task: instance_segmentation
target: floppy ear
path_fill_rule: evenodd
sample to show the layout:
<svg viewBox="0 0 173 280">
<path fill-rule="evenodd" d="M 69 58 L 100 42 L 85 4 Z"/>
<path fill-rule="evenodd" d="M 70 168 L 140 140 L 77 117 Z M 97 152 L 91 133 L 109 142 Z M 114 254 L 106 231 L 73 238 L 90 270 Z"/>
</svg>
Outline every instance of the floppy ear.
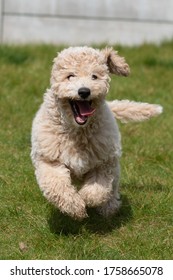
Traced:
<svg viewBox="0 0 173 280">
<path fill-rule="evenodd" d="M 119 56 L 117 51 L 114 51 L 113 48 L 106 48 L 100 51 L 104 54 L 106 61 L 106 63 L 110 72 L 110 73 L 118 75 L 127 76 L 129 75 L 130 71 L 129 65 L 126 62 L 124 58 Z"/>
</svg>

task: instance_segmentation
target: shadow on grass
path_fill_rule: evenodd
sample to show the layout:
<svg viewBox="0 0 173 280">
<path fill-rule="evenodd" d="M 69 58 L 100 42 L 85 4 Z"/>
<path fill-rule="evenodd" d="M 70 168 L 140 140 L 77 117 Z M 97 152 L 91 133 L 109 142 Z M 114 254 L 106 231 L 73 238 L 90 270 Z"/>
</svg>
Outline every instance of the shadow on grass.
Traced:
<svg viewBox="0 0 173 280">
<path fill-rule="evenodd" d="M 76 221 L 67 216 L 66 216 L 59 212 L 59 210 L 52 207 L 51 208 L 48 219 L 48 222 L 51 232 L 58 235 L 78 235 L 82 233 L 83 233 L 83 231 L 90 233 L 103 234 L 103 235 L 108 233 L 114 230 L 119 228 L 123 225 L 127 223 L 131 220 L 133 216 L 132 214 L 132 210 L 129 202 L 126 196 L 122 195 L 122 205 L 119 212 L 115 215 L 108 219 L 106 219 L 99 215 L 94 208 L 92 209 L 88 209 L 87 211 L 89 216 L 90 217 L 81 222 L 77 221 Z"/>
</svg>

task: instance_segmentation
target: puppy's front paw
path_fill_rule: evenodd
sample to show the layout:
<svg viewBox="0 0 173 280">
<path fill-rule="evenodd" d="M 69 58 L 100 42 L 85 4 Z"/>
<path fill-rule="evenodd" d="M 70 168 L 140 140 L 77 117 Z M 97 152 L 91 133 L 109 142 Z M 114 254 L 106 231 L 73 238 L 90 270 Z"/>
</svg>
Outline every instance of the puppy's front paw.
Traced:
<svg viewBox="0 0 173 280">
<path fill-rule="evenodd" d="M 66 198 L 68 199 L 62 204 L 60 208 L 61 212 L 62 212 L 70 216 L 74 219 L 79 220 L 83 220 L 83 219 L 88 217 L 85 206 L 85 202 L 83 200 L 80 196 L 80 195 L 76 193 L 72 195 L 74 196 L 70 196 Z"/>
<path fill-rule="evenodd" d="M 110 196 L 110 191 L 107 189 L 97 184 L 93 184 L 95 185 L 89 185 L 82 188 L 79 192 L 80 195 L 85 202 L 87 206 L 91 207 L 95 207 L 107 202 Z"/>
</svg>

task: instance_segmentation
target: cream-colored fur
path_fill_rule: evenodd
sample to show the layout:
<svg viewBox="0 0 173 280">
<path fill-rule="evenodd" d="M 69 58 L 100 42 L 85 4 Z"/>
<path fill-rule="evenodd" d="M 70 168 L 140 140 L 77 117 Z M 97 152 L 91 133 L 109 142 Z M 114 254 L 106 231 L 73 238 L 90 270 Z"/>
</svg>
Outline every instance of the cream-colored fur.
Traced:
<svg viewBox="0 0 173 280">
<path fill-rule="evenodd" d="M 44 101 L 34 119 L 32 129 L 32 150 L 31 155 L 35 170 L 36 177 L 40 188 L 46 198 L 63 212 L 76 219 L 82 219 L 87 217 L 86 206 L 91 207 L 97 207 L 98 211 L 106 217 L 116 212 L 121 205 L 119 193 L 119 180 L 120 174 L 119 159 L 121 155 L 121 141 L 118 126 L 115 118 L 125 122 L 130 121 L 140 121 L 159 114 L 162 110 L 161 106 L 143 103 L 131 102 L 127 100 L 119 101 L 106 102 L 105 98 L 108 92 L 110 79 L 109 73 L 126 76 L 129 74 L 129 67 L 125 60 L 121 57 L 111 48 L 107 48 L 100 51 L 87 47 L 72 47 L 61 51 L 54 60 L 51 76 L 51 88 L 44 94 Z M 78 189 L 74 183 L 77 178 L 80 182 L 80 186 Z"/>
</svg>

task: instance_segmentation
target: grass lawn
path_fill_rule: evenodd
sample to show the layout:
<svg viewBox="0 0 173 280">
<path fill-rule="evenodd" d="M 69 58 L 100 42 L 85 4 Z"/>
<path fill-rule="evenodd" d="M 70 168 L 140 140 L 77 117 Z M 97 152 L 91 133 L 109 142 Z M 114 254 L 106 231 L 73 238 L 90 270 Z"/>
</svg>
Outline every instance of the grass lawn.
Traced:
<svg viewBox="0 0 173 280">
<path fill-rule="evenodd" d="M 20 47 L 8 46 L 0 46 L 0 259 L 173 259 L 173 253 L 173 119 L 173 41 L 160 46 L 146 45 L 139 47 L 117 47 L 121 55 L 125 57 L 131 67 L 131 74 L 128 78 L 112 77 L 111 89 L 107 99 L 126 99 L 161 104 L 164 108 L 164 113 L 160 116 L 147 122 L 132 124 L 120 124 L 123 145 L 121 189 L 123 203 L 120 213 L 109 220 L 104 220 L 91 209 L 89 213 L 90 217 L 82 222 L 76 222 L 62 215 L 48 203 L 42 195 L 36 183 L 34 172 L 30 158 L 30 135 L 32 119 L 42 101 L 42 96 L 49 84 L 50 72 L 53 58 L 59 48 L 52 46 L 24 46 Z"/>
</svg>

